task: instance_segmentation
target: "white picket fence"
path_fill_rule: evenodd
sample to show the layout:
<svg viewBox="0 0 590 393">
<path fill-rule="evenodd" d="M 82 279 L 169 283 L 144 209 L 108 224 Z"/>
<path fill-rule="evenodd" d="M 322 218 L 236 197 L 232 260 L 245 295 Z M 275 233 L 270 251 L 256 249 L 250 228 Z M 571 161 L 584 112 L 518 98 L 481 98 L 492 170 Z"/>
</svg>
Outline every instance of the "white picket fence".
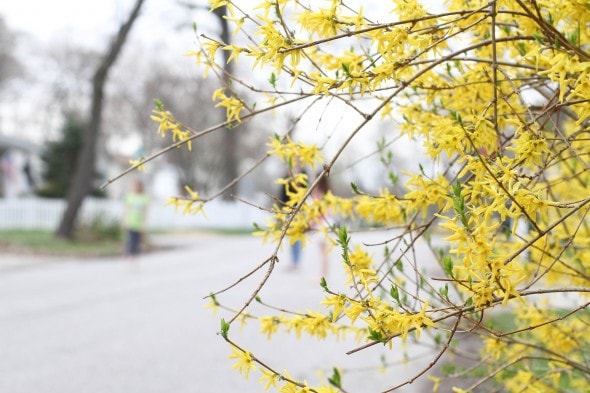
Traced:
<svg viewBox="0 0 590 393">
<path fill-rule="evenodd" d="M 234 203 L 219 201 L 212 201 L 205 206 L 205 214 L 191 215 L 183 215 L 170 206 L 166 206 L 160 201 L 155 201 L 150 204 L 148 215 L 148 229 L 155 230 L 171 230 L 209 228 L 240 229 L 249 229 L 253 227 L 253 222 L 263 224 L 266 219 L 266 214 L 260 210 L 241 203 Z M 51 230 L 56 228 L 66 206 L 65 200 L 55 199 L 29 198 L 17 199 L 0 199 L 0 230 L 13 229 L 30 229 Z M 80 211 L 78 219 L 80 224 L 90 225 L 99 222 L 105 225 L 121 223 L 123 204 L 120 200 L 93 198 L 86 198 Z"/>
</svg>

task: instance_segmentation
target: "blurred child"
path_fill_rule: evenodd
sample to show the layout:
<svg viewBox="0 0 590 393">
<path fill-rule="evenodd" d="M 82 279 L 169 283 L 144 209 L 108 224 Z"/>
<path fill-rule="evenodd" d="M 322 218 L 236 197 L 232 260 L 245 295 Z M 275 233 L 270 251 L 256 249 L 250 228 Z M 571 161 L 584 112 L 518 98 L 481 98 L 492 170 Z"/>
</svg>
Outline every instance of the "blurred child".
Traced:
<svg viewBox="0 0 590 393">
<path fill-rule="evenodd" d="M 123 226 L 126 235 L 125 242 L 125 256 L 137 256 L 141 251 L 141 244 L 144 236 L 147 214 L 149 203 L 149 197 L 145 194 L 143 184 L 140 180 L 136 180 L 134 184 L 131 192 L 126 195 L 125 200 L 125 208 Z"/>
</svg>

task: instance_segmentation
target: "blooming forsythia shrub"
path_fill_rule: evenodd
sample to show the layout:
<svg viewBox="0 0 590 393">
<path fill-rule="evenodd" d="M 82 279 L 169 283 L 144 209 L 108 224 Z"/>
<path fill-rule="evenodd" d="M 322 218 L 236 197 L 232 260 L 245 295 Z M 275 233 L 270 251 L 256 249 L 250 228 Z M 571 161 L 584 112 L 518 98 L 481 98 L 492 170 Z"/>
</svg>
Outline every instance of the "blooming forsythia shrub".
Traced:
<svg viewBox="0 0 590 393">
<path fill-rule="evenodd" d="M 322 281 L 327 296 L 315 312 L 259 316 L 262 333 L 270 338 L 280 330 L 321 338 L 350 333 L 369 345 L 431 334 L 440 351 L 430 366 L 416 372 L 416 376 L 427 374 L 460 330 L 478 336 L 482 342 L 481 356 L 468 387 L 458 379 L 454 392 L 470 391 L 495 383 L 512 392 L 585 391 L 590 381 L 588 292 L 590 283 L 590 7 L 586 0 L 448 1 L 446 11 L 437 13 L 415 0 L 350 2 L 335 0 L 273 0 L 254 2 L 213 0 L 210 7 L 228 7 L 228 20 L 235 24 L 237 38 L 232 45 L 201 36 L 199 49 L 191 53 L 210 75 L 222 73 L 216 53 L 230 50 L 230 62 L 250 58 L 255 69 L 269 75 L 268 80 L 242 82 L 238 74 L 213 96 L 214 105 L 225 108 L 229 127 L 270 109 L 335 100 L 357 115 L 355 125 L 341 128 L 345 140 L 340 150 L 328 157 L 317 146 L 300 143 L 281 130 L 269 143 L 269 152 L 290 166 L 322 167 L 319 177 L 328 176 L 347 145 L 358 139 L 370 124 L 392 117 L 398 123 L 391 136 L 402 135 L 423 145 L 426 156 L 438 164 L 436 173 L 409 173 L 404 187 L 384 188 L 374 196 L 354 186 L 353 196 L 345 199 L 328 192 L 318 199 L 309 198 L 320 179 L 301 174 L 277 181 L 291 194 L 288 204 L 274 204 L 275 217 L 260 233 L 273 242 L 305 240 L 311 228 L 320 228 L 341 250 L 341 262 L 349 281 L 336 285 Z M 346 389 L 337 371 L 324 386 L 311 386 L 257 359 L 255 348 L 243 348 L 231 340 L 230 328 L 231 323 L 222 322 L 222 336 L 232 345 L 235 368 L 246 376 L 258 371 L 265 386 L 281 392 L 338 392 Z M 354 242 L 354 235 L 325 218 L 327 211 L 353 224 L 361 222 L 388 228 L 402 228 L 396 248 L 404 250 L 400 257 L 386 251 L 385 258 Z M 432 255 L 445 277 L 424 274 L 411 254 L 417 238 L 430 239 L 433 234 L 443 237 L 446 247 Z M 176 122 L 171 114 L 160 107 L 153 113 L 161 134 L 170 132 L 181 143 L 188 143 L 208 131 L 194 132 Z M 488 313 L 504 306 L 513 314 L 514 324 L 503 329 L 486 325 Z M 540 294 L 552 297 L 571 292 L 569 307 L 559 308 L 539 301 Z M 191 211 L 194 203 L 207 202 L 190 189 L 191 199 L 171 201 Z M 269 106 L 262 108 L 248 105 L 256 95 Z M 277 261 L 276 253 L 263 264 L 271 273 Z M 433 372 L 435 391 L 446 375 Z M 415 273 L 403 274 L 399 265 L 409 263 Z M 248 100 L 242 95 L 249 88 Z"/>
</svg>

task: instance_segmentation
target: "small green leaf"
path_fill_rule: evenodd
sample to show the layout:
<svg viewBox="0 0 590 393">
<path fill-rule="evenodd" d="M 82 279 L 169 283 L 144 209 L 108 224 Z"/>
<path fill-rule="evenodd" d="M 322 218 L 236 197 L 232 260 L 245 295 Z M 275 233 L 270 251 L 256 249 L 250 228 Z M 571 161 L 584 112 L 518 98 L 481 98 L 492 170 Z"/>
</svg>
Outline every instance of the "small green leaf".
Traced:
<svg viewBox="0 0 590 393">
<path fill-rule="evenodd" d="M 397 287 L 398 286 L 392 285 L 390 289 L 390 295 L 391 295 L 393 299 L 395 299 L 400 306 L 401 306 L 401 302 L 399 296 L 399 291 Z"/>
<path fill-rule="evenodd" d="M 445 256 L 443 259 L 443 268 L 448 277 L 453 277 L 453 262 L 450 256 Z"/>
<path fill-rule="evenodd" d="M 261 296 L 256 296 L 255 299 L 256 302 L 261 303 L 262 303 L 262 301 L 260 297 Z"/>
<path fill-rule="evenodd" d="M 273 87 L 276 87 L 277 78 L 274 72 L 272 72 L 270 77 L 269 82 Z"/>
<path fill-rule="evenodd" d="M 425 173 L 424 169 L 421 163 L 418 164 L 420 172 L 423 176 L 426 176 Z"/>
<path fill-rule="evenodd" d="M 320 280 L 320 286 L 326 291 L 328 291 L 327 283 L 325 278 L 323 276 Z"/>
<path fill-rule="evenodd" d="M 439 293 L 445 298 L 448 300 L 448 284 L 444 284 L 446 285 L 444 287 L 439 289 Z"/>
<path fill-rule="evenodd" d="M 461 184 L 458 180 L 453 186 L 453 189 L 455 197 L 460 198 L 461 196 Z"/>
<path fill-rule="evenodd" d="M 230 327 L 229 323 L 228 323 L 223 319 L 221 319 L 221 331 L 220 333 L 223 338 L 227 340 L 228 336 L 228 332 Z"/>
<path fill-rule="evenodd" d="M 443 375 L 448 377 L 453 375 L 455 373 L 456 369 L 456 365 L 452 363 L 447 363 L 442 366 L 441 371 Z"/>
<path fill-rule="evenodd" d="M 391 182 L 393 185 L 397 185 L 397 184 L 399 180 L 399 176 L 398 176 L 394 173 L 390 171 L 388 174 L 388 177 Z"/>
<path fill-rule="evenodd" d="M 348 233 L 346 227 L 342 226 L 343 227 L 340 227 L 338 231 L 338 235 L 339 243 L 343 246 L 348 246 L 348 243 L 350 239 L 348 235 Z"/>
<path fill-rule="evenodd" d="M 347 228 L 343 226 L 338 229 L 338 238 L 337 242 L 338 242 L 342 250 L 342 258 L 343 262 L 347 265 L 350 265 L 350 262 L 348 254 L 349 244 L 350 239 L 348 235 Z"/>
<path fill-rule="evenodd" d="M 573 31 L 567 38 L 569 42 L 575 45 L 579 45 L 580 32 L 579 29 L 577 29 Z"/>
<path fill-rule="evenodd" d="M 463 126 L 463 123 L 461 115 L 457 112 L 453 110 L 451 110 L 450 113 L 453 120 L 462 126 Z"/>
<path fill-rule="evenodd" d="M 198 23 L 194 22 L 192 24 L 193 31 L 196 33 L 197 33 L 197 24 Z"/>
<path fill-rule="evenodd" d="M 368 338 L 373 341 L 383 342 L 387 341 L 386 340 L 381 332 L 376 331 L 369 328 L 369 334 Z"/>
<path fill-rule="evenodd" d="M 155 105 L 158 110 L 163 110 L 163 105 L 161 100 L 157 99 L 155 99 L 154 102 Z"/>
<path fill-rule="evenodd" d="M 341 375 L 338 370 L 338 369 L 334 367 L 332 376 L 328 379 L 328 382 L 333 386 L 340 389 L 341 387 Z"/>
<path fill-rule="evenodd" d="M 357 183 L 351 182 L 351 187 L 354 193 L 358 195 L 362 194 L 361 193 L 359 190 L 357 185 L 355 184 Z"/>
<path fill-rule="evenodd" d="M 344 63 L 342 63 L 341 66 L 343 70 L 346 75 L 346 76 L 351 77 L 351 75 L 350 70 L 348 65 Z"/>
</svg>

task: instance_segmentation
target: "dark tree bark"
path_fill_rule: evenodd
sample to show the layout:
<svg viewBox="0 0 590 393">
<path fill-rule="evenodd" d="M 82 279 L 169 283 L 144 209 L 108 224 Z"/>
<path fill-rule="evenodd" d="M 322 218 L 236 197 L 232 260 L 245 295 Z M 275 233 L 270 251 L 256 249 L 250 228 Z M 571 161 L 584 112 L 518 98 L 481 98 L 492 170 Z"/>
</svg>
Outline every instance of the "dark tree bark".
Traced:
<svg viewBox="0 0 590 393">
<path fill-rule="evenodd" d="M 238 155 L 238 133 L 231 129 L 227 128 L 222 130 L 222 139 L 221 154 L 223 154 L 222 185 L 228 184 L 238 176 L 238 166 L 239 162 Z M 224 17 L 227 13 L 227 7 L 223 6 L 215 9 L 213 12 L 218 17 L 221 28 L 221 32 L 220 37 L 221 41 L 227 44 L 231 44 L 231 36 L 228 21 Z M 224 59 L 224 84 L 229 85 L 233 73 L 233 63 L 228 63 L 230 51 L 223 51 Z M 222 199 L 231 199 L 231 196 L 236 194 L 238 188 L 234 185 L 223 194 Z"/>
<path fill-rule="evenodd" d="M 92 81 L 92 100 L 87 129 L 84 135 L 82 150 L 79 156 L 73 176 L 72 183 L 67 196 L 67 206 L 55 234 L 58 237 L 71 239 L 73 236 L 77 215 L 84 199 L 90 192 L 95 173 L 97 141 L 101 130 L 101 119 L 104 97 L 104 88 L 109 72 L 119 55 L 132 27 L 138 16 L 144 0 L 137 0 L 127 20 L 121 27 L 95 72 Z"/>
<path fill-rule="evenodd" d="M 222 157 L 222 162 L 220 184 L 224 186 L 232 182 L 238 175 L 239 158 L 238 154 L 239 140 L 239 133 L 231 129 L 227 128 L 220 131 L 222 135 L 219 153 Z M 220 41 L 226 44 L 231 44 L 231 35 L 229 23 L 225 17 L 228 11 L 226 6 L 221 6 L 214 9 L 212 13 L 218 18 L 221 29 L 220 37 Z M 233 63 L 227 63 L 231 52 L 227 51 L 223 51 L 224 62 L 222 80 L 225 86 L 229 86 L 233 72 Z M 190 9 L 209 10 L 209 7 L 204 6 L 191 1 L 177 0 L 178 3 Z M 222 198 L 227 200 L 237 193 L 237 186 L 233 185 L 232 187 L 228 188 L 222 196 Z"/>
<path fill-rule="evenodd" d="M 17 36 L 13 31 L 9 30 L 3 17 L 0 14 L 0 88 L 4 82 L 14 77 L 20 76 L 23 74 L 22 65 L 15 55 L 15 44 Z"/>
</svg>

